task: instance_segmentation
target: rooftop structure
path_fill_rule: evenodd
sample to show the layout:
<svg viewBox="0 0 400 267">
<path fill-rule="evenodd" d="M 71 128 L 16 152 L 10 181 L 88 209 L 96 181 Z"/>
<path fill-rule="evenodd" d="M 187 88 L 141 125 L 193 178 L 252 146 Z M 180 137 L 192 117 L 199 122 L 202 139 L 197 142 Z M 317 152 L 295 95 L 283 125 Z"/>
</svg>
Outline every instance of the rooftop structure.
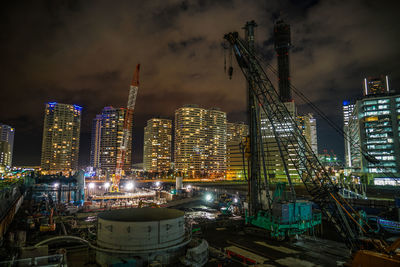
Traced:
<svg viewBox="0 0 400 267">
<path fill-rule="evenodd" d="M 370 95 L 374 95 L 385 94 L 389 92 L 389 82 L 388 75 L 380 75 L 382 76 L 364 78 L 363 83 L 364 90 L 363 92 L 364 96 Z"/>
</svg>

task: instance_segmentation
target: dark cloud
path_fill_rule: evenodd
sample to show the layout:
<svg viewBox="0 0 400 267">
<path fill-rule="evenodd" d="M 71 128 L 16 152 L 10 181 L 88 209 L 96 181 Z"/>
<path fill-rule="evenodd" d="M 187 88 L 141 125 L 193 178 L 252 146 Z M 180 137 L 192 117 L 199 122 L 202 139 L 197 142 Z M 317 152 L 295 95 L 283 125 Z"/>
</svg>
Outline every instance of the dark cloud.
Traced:
<svg viewBox="0 0 400 267">
<path fill-rule="evenodd" d="M 191 46 L 204 40 L 202 37 L 194 37 L 189 39 L 176 42 L 175 41 L 168 43 L 168 47 L 170 48 L 171 52 L 178 53 L 183 51 L 187 48 Z"/>
<path fill-rule="evenodd" d="M 224 72 L 223 52 L 220 46 L 224 32 L 240 31 L 245 22 L 254 19 L 258 24 L 256 31 L 257 46 L 266 64 L 276 65 L 272 39 L 273 22 L 281 13 L 292 26 L 292 36 L 291 71 L 294 84 L 336 122 L 341 125 L 341 100 L 361 95 L 361 81 L 364 76 L 385 73 L 389 73 L 392 86 L 399 86 L 400 72 L 397 66 L 399 39 L 395 1 L 340 1 L 332 0 L 320 1 L 308 0 L 264 1 L 260 0 L 244 1 L 235 0 L 207 1 L 93 1 L 11 1 L 0 10 L 1 24 L 0 47 L 1 59 L 0 86 L 1 92 L 0 121 L 16 126 L 15 164 L 38 164 L 40 160 L 40 148 L 44 103 L 50 101 L 79 104 L 83 107 L 81 164 L 87 163 L 91 120 L 105 106 L 125 107 L 132 74 L 136 64 L 141 62 L 141 84 L 136 105 L 134 133 L 134 161 L 140 161 L 144 121 L 153 116 L 173 116 L 175 109 L 187 103 L 194 103 L 206 107 L 216 106 L 227 112 L 231 120 L 243 120 L 245 116 L 245 82 L 236 64 L 233 79 L 229 80 Z M 319 136 L 320 148 L 343 150 L 341 136 L 334 136 L 324 122 L 319 122 Z M 301 113 L 310 111 L 300 100 L 296 99 Z"/>
</svg>

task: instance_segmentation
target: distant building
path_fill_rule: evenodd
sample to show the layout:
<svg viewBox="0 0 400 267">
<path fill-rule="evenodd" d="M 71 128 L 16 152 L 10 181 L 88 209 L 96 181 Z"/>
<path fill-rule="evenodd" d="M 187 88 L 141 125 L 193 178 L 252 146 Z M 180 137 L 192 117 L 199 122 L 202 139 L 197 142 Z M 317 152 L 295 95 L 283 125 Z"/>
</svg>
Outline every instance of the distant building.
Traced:
<svg viewBox="0 0 400 267">
<path fill-rule="evenodd" d="M 299 125 L 301 131 L 306 140 L 311 147 L 312 150 L 315 155 L 319 155 L 318 154 L 317 133 L 316 120 L 313 115 L 313 114 L 309 113 L 309 114 L 303 116 L 299 116 L 297 117 L 297 121 Z"/>
<path fill-rule="evenodd" d="M 144 140 L 143 161 L 143 165 L 144 171 L 163 173 L 167 173 L 171 167 L 171 160 L 172 138 L 172 121 L 168 119 L 153 118 L 147 121 L 147 124 L 144 129 Z"/>
<path fill-rule="evenodd" d="M 247 157 L 244 155 L 245 151 L 246 142 L 246 138 L 249 134 L 249 130 L 247 125 L 243 123 L 227 123 L 227 170 L 226 177 L 228 180 L 241 179 L 245 179 L 247 172 Z"/>
<path fill-rule="evenodd" d="M 382 76 L 364 78 L 363 84 L 364 90 L 363 92 L 364 96 L 370 95 L 374 95 L 385 94 L 389 93 L 389 83 L 388 76 L 386 75 L 380 75 Z"/>
<path fill-rule="evenodd" d="M 124 119 L 126 112 L 126 108 L 115 108 L 110 106 L 103 108 L 101 115 L 97 115 L 92 124 L 91 159 L 91 163 L 95 168 L 100 169 L 103 174 L 115 174 L 117 159 L 123 136 Z M 132 143 L 132 138 L 130 137 L 128 141 L 128 147 L 125 156 L 125 160 L 123 166 L 124 171 L 131 171 Z"/>
<path fill-rule="evenodd" d="M 275 137 L 274 128 L 264 112 L 261 112 L 261 133 L 264 146 L 264 160 L 268 177 L 273 182 L 286 182 L 288 178 L 284 166 L 285 162 L 288 168 L 289 174 L 293 182 L 300 182 L 298 173 L 295 164 L 298 159 L 295 155 L 298 144 L 298 140 L 295 140 L 293 136 L 287 133 L 289 132 L 293 132 L 295 126 L 290 118 L 283 118 L 283 123 L 278 121 L 274 122 L 276 135 L 277 134 L 283 142 L 287 143 L 288 151 L 282 150 L 282 155 Z M 297 113 L 294 101 L 284 103 L 292 118 L 297 118 Z M 260 162 L 261 166 L 264 166 L 263 162 Z M 259 159 L 262 161 L 262 157 Z"/>
<path fill-rule="evenodd" d="M 349 130 L 352 144 L 350 148 L 351 164 L 353 171 L 374 174 L 375 177 L 389 177 L 391 176 L 400 177 L 400 99 L 400 95 L 376 95 L 372 94 L 367 96 L 356 102 L 353 113 L 349 121 Z"/>
<path fill-rule="evenodd" d="M 175 115 L 175 145 L 174 149 L 175 167 L 175 171 L 191 177 L 207 176 L 210 177 L 224 177 L 226 169 L 226 136 L 227 132 L 226 113 L 216 109 L 206 109 L 200 108 L 196 105 L 188 105 L 176 110 Z"/>
<path fill-rule="evenodd" d="M 12 164 L 14 137 L 15 130 L 13 127 L 3 124 L 0 123 L 0 172 L 4 171 L 5 168 L 11 168 Z"/>
<path fill-rule="evenodd" d="M 351 141 L 354 136 L 349 130 L 349 123 L 350 119 L 353 114 L 353 112 L 355 104 L 350 101 L 346 100 L 344 101 L 343 102 L 343 129 L 345 136 L 344 135 L 345 149 L 345 161 L 346 167 L 352 167 L 351 152 L 350 146 L 351 147 L 353 142 Z"/>
<path fill-rule="evenodd" d="M 51 172 L 67 172 L 77 170 L 78 164 L 81 118 L 81 107 L 76 105 L 64 104 L 54 102 L 46 103 L 45 109 L 45 113 L 42 144 L 41 167 L 44 171 Z"/>
<path fill-rule="evenodd" d="M 243 122 L 237 123 L 233 123 L 227 122 L 227 142 L 234 141 L 240 141 L 242 137 L 246 137 L 249 133 L 248 125 Z"/>
<path fill-rule="evenodd" d="M 318 154 L 318 156 L 319 160 L 324 167 L 341 167 L 341 162 L 333 151 L 330 153 L 325 149 L 323 154 Z"/>
</svg>

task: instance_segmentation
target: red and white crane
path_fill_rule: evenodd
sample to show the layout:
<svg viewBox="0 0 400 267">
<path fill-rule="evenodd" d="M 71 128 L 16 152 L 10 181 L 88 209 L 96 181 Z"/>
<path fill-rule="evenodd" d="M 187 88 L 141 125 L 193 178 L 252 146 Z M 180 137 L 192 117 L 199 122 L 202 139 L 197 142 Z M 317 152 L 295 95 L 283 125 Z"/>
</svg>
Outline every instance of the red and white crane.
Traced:
<svg viewBox="0 0 400 267">
<path fill-rule="evenodd" d="M 137 64 L 132 80 L 130 87 L 127 106 L 124 118 L 123 131 L 123 135 L 121 143 L 119 148 L 117 152 L 117 159 L 115 175 L 113 177 L 113 182 L 111 190 L 114 191 L 119 191 L 119 183 L 122 176 L 123 169 L 126 158 L 127 151 L 128 149 L 129 141 L 132 135 L 132 130 L 133 114 L 135 106 L 137 94 L 139 87 L 139 76 L 140 64 Z"/>
</svg>

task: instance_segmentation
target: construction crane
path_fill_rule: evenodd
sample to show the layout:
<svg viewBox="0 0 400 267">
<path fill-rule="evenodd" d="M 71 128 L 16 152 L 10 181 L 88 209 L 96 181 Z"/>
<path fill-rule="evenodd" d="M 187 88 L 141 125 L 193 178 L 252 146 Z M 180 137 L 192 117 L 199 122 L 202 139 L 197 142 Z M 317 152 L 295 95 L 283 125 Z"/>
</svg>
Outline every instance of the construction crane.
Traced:
<svg viewBox="0 0 400 267">
<path fill-rule="evenodd" d="M 117 152 L 117 158 L 115 174 L 112 180 L 111 192 L 119 192 L 119 183 L 122 176 L 124 164 L 126 159 L 126 154 L 128 149 L 129 141 L 132 135 L 132 130 L 133 114 L 135 106 L 137 94 L 139 87 L 139 78 L 140 64 L 137 64 L 132 80 L 130 87 L 128 99 L 127 106 L 125 113 L 123 127 L 123 134 L 120 146 Z"/>
<path fill-rule="evenodd" d="M 267 195 L 268 206 L 271 207 L 271 198 L 268 194 L 268 187 L 269 183 L 265 164 L 264 141 L 261 134 L 260 114 L 263 113 L 267 118 L 272 130 L 282 161 L 294 199 L 295 195 L 286 160 L 283 155 L 293 164 L 300 178 L 311 197 L 313 202 L 317 204 L 327 220 L 332 223 L 337 231 L 351 250 L 360 252 L 363 247 L 360 237 L 361 233 L 366 234 L 367 232 L 353 216 L 356 212 L 339 193 L 339 188 L 331 179 L 329 175 L 314 153 L 310 145 L 306 140 L 292 115 L 281 101 L 278 94 L 256 56 L 254 46 L 254 28 L 257 24 L 253 21 L 247 23 L 245 27 L 245 39 L 240 38 L 237 32 L 226 33 L 224 37 L 228 44 L 227 48 L 232 50 L 239 66 L 246 79 L 248 100 L 247 108 L 249 128 L 249 169 L 248 173 L 249 191 L 249 204 L 246 210 L 246 223 L 267 229 L 266 224 L 270 218 L 267 211 L 263 209 L 262 196 L 263 190 Z M 376 240 L 370 239 L 373 246 L 372 250 L 367 250 L 368 257 L 382 258 L 387 259 L 386 263 L 398 263 L 400 259 L 397 255 L 395 261 L 390 260 L 391 255 L 387 254 L 385 249 L 380 249 Z M 377 257 L 372 255 L 377 251 L 383 252 Z M 393 253 L 394 249 L 390 247 L 389 253 Z M 230 66 L 229 76 L 233 73 Z"/>
</svg>

